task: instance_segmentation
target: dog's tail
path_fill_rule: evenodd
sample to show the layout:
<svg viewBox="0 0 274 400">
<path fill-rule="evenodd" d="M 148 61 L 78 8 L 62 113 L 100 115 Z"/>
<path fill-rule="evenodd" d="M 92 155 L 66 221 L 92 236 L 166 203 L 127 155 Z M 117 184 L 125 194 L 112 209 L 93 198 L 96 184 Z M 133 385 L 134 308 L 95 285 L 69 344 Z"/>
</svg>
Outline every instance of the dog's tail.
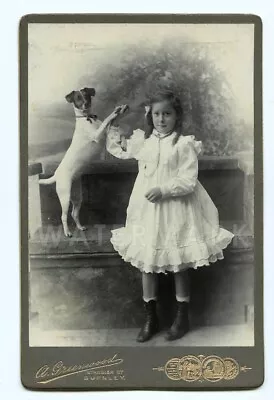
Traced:
<svg viewBox="0 0 274 400">
<path fill-rule="evenodd" d="M 45 179 L 39 179 L 39 184 L 45 185 L 49 185 L 55 183 L 56 181 L 55 175 L 52 176 L 52 177 Z"/>
</svg>

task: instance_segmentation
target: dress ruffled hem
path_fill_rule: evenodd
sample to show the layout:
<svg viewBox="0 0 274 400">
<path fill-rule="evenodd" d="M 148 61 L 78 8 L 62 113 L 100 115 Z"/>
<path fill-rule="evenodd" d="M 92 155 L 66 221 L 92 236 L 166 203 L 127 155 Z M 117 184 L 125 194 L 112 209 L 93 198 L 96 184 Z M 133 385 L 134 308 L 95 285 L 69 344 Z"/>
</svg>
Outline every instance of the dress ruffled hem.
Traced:
<svg viewBox="0 0 274 400">
<path fill-rule="evenodd" d="M 133 266 L 146 273 L 153 272 L 159 273 L 176 272 L 190 268 L 198 269 L 198 267 L 207 266 L 215 262 L 224 258 L 223 251 L 231 242 L 234 236 L 232 233 L 222 228 L 219 229 L 219 233 L 214 238 L 206 239 L 202 242 L 193 242 L 187 245 L 179 247 L 163 248 L 156 248 L 148 252 L 146 246 L 141 246 L 133 245 L 131 239 L 131 235 L 128 228 L 124 227 L 112 231 L 112 237 L 110 240 L 114 248 L 120 255 L 125 262 L 129 262 Z"/>
</svg>

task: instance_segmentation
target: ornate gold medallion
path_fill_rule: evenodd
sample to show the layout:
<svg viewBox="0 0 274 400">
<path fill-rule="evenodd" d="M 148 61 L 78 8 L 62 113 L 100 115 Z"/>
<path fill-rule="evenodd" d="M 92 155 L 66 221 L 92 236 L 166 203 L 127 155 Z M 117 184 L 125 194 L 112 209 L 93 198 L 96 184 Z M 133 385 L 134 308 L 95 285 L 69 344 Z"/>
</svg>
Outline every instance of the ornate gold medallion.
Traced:
<svg viewBox="0 0 274 400">
<path fill-rule="evenodd" d="M 179 364 L 180 378 L 184 380 L 190 382 L 197 381 L 195 380 L 201 379 L 200 378 L 202 374 L 202 366 L 201 361 L 195 356 L 193 356 L 189 355 L 191 356 L 186 356 L 181 359 L 180 358 Z"/>
<path fill-rule="evenodd" d="M 225 364 L 223 360 L 220 357 L 216 356 L 209 356 L 203 360 L 202 366 L 203 370 L 202 374 L 204 379 L 209 381 L 212 382 L 216 382 L 224 378 L 225 374 Z"/>
<path fill-rule="evenodd" d="M 225 372 L 224 379 L 229 380 L 235 379 L 239 373 L 240 372 L 240 368 L 238 362 L 231 358 L 225 358 L 224 360 L 225 368 Z"/>
<path fill-rule="evenodd" d="M 181 378 L 179 367 L 180 358 L 174 358 L 172 359 L 170 359 L 166 364 L 164 368 L 164 370 L 169 379 L 174 380 L 180 380 Z"/>
<path fill-rule="evenodd" d="M 176 357 L 169 360 L 164 367 L 157 367 L 152 369 L 160 372 L 164 371 L 168 378 L 175 381 L 183 380 L 187 382 L 193 382 L 197 381 L 202 382 L 205 380 L 209 382 L 217 382 L 223 379 L 228 381 L 237 378 L 240 372 L 245 372 L 248 370 L 253 369 L 245 366 L 240 367 L 237 361 L 229 357 L 224 358 L 214 355 L 208 356 L 200 355 L 196 356 L 192 355 L 188 355 L 181 358 Z"/>
</svg>

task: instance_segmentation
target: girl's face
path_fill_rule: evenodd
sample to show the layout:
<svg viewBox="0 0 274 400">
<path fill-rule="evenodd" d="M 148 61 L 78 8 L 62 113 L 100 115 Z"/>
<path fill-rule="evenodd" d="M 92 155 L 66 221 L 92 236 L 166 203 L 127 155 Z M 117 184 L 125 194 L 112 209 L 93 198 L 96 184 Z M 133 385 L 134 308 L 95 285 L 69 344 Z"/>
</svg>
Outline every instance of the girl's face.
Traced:
<svg viewBox="0 0 274 400">
<path fill-rule="evenodd" d="M 153 104 L 152 107 L 152 119 L 154 127 L 159 133 L 165 134 L 171 132 L 174 128 L 176 123 L 177 117 L 176 112 L 168 100 L 164 100 L 166 101 L 161 101 Z"/>
</svg>

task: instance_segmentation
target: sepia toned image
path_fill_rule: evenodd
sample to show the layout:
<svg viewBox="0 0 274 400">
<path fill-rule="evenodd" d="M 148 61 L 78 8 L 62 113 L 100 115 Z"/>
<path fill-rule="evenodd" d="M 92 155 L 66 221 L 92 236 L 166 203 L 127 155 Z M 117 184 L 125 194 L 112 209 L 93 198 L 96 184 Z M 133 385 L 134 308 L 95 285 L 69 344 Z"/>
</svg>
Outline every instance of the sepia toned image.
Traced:
<svg viewBox="0 0 274 400">
<path fill-rule="evenodd" d="M 186 348 L 198 346 L 254 347 L 254 289 L 255 285 L 254 242 L 254 24 L 156 23 L 28 23 L 28 232 L 29 254 L 28 278 L 29 298 L 29 347 L 36 347 L 170 347 Z"/>
</svg>

